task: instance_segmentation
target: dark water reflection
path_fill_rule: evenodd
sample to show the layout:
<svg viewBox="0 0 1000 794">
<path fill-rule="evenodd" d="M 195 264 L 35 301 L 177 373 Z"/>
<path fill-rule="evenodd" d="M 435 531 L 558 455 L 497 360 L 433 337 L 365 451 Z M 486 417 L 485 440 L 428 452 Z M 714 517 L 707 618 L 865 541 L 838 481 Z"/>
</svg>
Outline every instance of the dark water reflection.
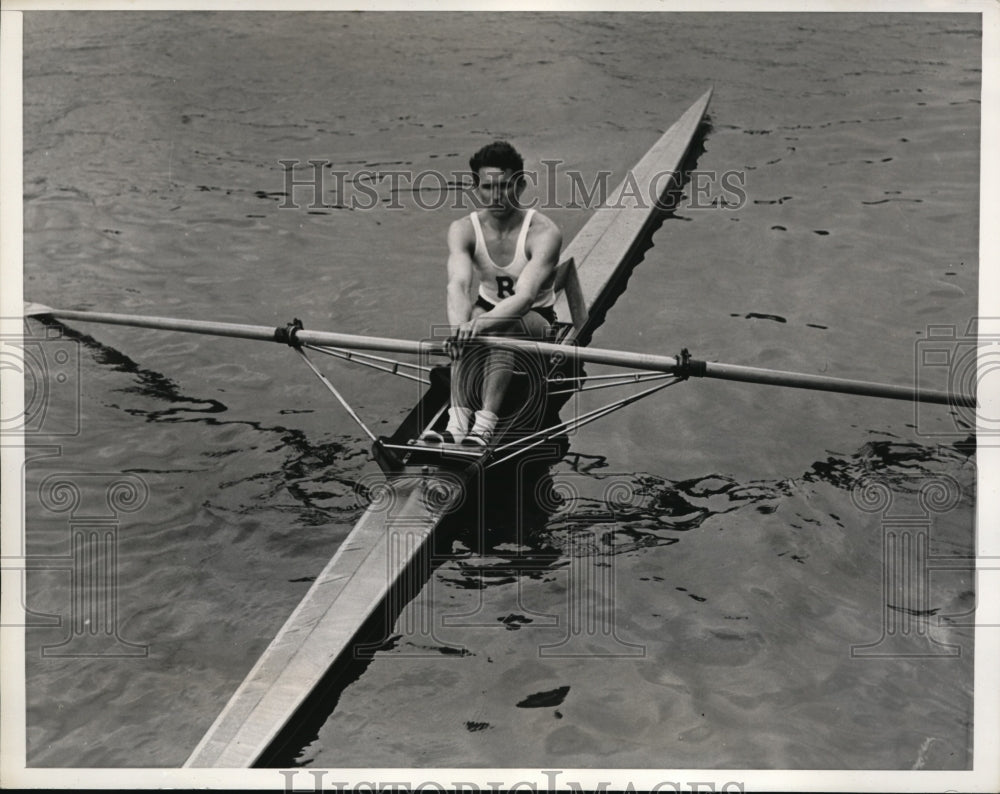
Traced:
<svg viewBox="0 0 1000 794">
<path fill-rule="evenodd" d="M 719 474 L 679 481 L 646 474 L 609 474 L 599 460 L 566 459 L 555 469 L 548 521 L 516 527 L 497 525 L 473 542 L 458 529 L 449 551 L 436 553 L 431 579 L 400 618 L 390 644 L 377 654 L 315 738 L 289 763 L 323 766 L 366 747 L 372 763 L 410 763 L 425 741 L 372 748 L 365 740 L 384 723 L 376 711 L 389 695 L 387 678 L 402 662 L 410 672 L 432 675 L 416 651 L 434 651 L 466 661 L 448 668 L 456 690 L 475 692 L 477 719 L 469 720 L 462 700 L 437 706 L 441 741 L 465 748 L 461 733 L 491 731 L 506 737 L 518 722 L 510 711 L 533 693 L 511 681 L 510 701 L 501 690 L 476 688 L 498 655 L 523 653 L 537 671 L 525 681 L 564 682 L 559 689 L 569 704 L 540 736 L 574 725 L 583 744 L 610 742 L 606 765 L 651 764 L 656 757 L 678 767 L 717 756 L 723 740 L 732 764 L 752 763 L 764 747 L 726 722 L 737 710 L 758 724 L 768 724 L 768 756 L 775 765 L 833 767 L 860 755 L 875 724 L 894 747 L 876 755 L 918 768 L 931 763 L 960 769 L 967 761 L 963 746 L 972 694 L 971 668 L 960 660 L 973 651 L 969 622 L 974 597 L 969 526 L 975 491 L 975 462 L 950 447 L 882 441 L 868 443 L 850 455 L 832 454 L 795 479 L 742 482 Z M 681 731 L 634 737 L 629 750 L 613 750 L 604 720 L 577 708 L 606 689 L 607 664 L 628 669 L 646 680 L 672 680 L 675 685 L 627 699 L 635 708 L 643 697 L 675 709 L 705 687 L 717 715 Z M 898 515 L 923 518 L 939 572 L 918 599 L 884 578 L 898 561 L 886 557 L 882 533 Z M 873 713 L 890 694 L 871 699 L 872 690 L 889 686 L 901 697 L 932 697 L 935 713 L 924 734 L 903 734 Z M 573 621 L 573 600 L 562 610 L 557 593 L 598 594 L 598 602 L 583 598 L 592 622 L 582 654 L 539 656 Z M 869 727 L 834 719 L 813 730 L 827 748 L 823 755 L 802 745 L 798 715 L 817 715 L 833 707 L 833 699 Z M 931 515 L 917 497 L 935 481 L 954 489 L 944 515 Z M 872 510 L 860 489 L 873 482 L 886 484 L 892 502 Z M 878 640 L 880 630 L 902 627 L 893 615 L 906 615 L 906 642 Z M 410 698 L 398 692 L 392 722 L 409 723 Z M 506 756 L 479 744 L 475 764 L 501 764 Z M 476 616 L 461 633 L 444 628 L 455 614 Z M 544 746 L 563 748 L 555 757 L 568 764 L 578 747 L 553 740 Z M 427 634 L 413 615 L 434 614 L 440 619 Z M 364 702 L 365 726 L 357 736 L 350 725 Z M 928 693 L 948 668 L 947 692 Z M 814 690 L 801 679 L 809 668 L 818 676 Z M 781 669 L 789 680 L 764 686 Z M 966 727 L 949 736 L 952 721 Z"/>
</svg>

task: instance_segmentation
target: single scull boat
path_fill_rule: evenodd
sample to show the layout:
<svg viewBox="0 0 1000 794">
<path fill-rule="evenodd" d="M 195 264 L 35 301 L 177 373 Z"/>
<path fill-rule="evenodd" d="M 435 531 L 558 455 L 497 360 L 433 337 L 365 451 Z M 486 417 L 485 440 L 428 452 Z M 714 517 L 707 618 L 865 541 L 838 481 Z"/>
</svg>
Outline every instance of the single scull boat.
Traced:
<svg viewBox="0 0 1000 794">
<path fill-rule="evenodd" d="M 384 492 L 378 494 L 188 758 L 185 767 L 249 767 L 257 763 L 290 724 L 335 661 L 351 651 L 359 633 L 473 481 L 485 471 L 548 444 L 558 452 L 560 435 L 689 377 L 708 377 L 945 404 L 955 407 L 975 407 L 974 396 L 692 360 L 688 354 L 665 356 L 583 348 L 615 295 L 616 288 L 644 251 L 663 205 L 636 199 L 633 186 L 661 185 L 663 195 L 678 186 L 683 163 L 712 97 L 709 89 L 655 143 L 564 250 L 558 272 L 558 322 L 551 343 L 486 338 L 481 344 L 502 344 L 542 361 L 550 385 L 529 421 L 511 420 L 486 451 L 458 447 L 422 445 L 416 440 L 422 431 L 440 421 L 449 394 L 444 369 L 391 361 L 364 351 L 443 356 L 443 341 L 419 342 L 306 330 L 297 322 L 283 328 L 143 317 L 28 306 L 25 314 L 289 343 L 358 422 L 363 423 L 305 353 L 312 350 L 430 383 L 430 388 L 392 436 L 377 438 L 366 428 L 377 460 L 387 475 Z M 640 383 L 644 389 L 566 422 L 558 421 L 558 408 L 577 391 Z M 578 366 L 586 362 L 631 367 L 641 372 L 584 378 Z"/>
<path fill-rule="evenodd" d="M 390 439 L 376 439 L 376 457 L 388 473 L 386 499 L 378 499 L 369 507 L 188 759 L 186 766 L 244 767 L 253 765 L 295 713 L 332 664 L 351 647 L 361 626 L 381 605 L 389 591 L 454 504 L 483 458 L 463 459 L 460 450 L 421 449 L 410 443 L 426 424 L 436 420 L 447 399 L 446 383 L 435 383 Z M 590 333 L 598 315 L 606 306 L 615 282 L 633 263 L 655 209 L 623 196 L 625 182 L 608 197 L 607 206 L 622 208 L 598 210 L 564 250 L 559 278 L 565 289 L 556 316 L 575 320 L 561 328 L 558 342 L 565 347 Z M 638 185 L 650 185 L 658 174 L 677 173 L 706 112 L 712 91 L 707 90 L 657 142 L 634 168 L 632 174 Z"/>
</svg>

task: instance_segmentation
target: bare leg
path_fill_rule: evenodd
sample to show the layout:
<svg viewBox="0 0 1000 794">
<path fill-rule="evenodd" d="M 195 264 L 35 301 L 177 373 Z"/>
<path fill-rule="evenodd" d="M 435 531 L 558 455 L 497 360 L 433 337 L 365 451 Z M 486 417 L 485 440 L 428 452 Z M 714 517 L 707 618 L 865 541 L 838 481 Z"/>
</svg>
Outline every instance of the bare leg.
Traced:
<svg viewBox="0 0 1000 794">
<path fill-rule="evenodd" d="M 429 427 L 421 434 L 420 441 L 433 444 L 457 442 L 461 443 L 470 430 L 474 407 L 478 402 L 477 396 L 471 393 L 476 380 L 477 369 L 483 365 L 485 355 L 464 355 L 451 363 L 450 392 L 449 408 L 446 417 L 446 426 L 442 432 Z M 485 310 L 477 306 L 472 311 L 473 318 L 482 314 Z"/>
<path fill-rule="evenodd" d="M 485 357 L 480 355 L 464 355 L 454 362 L 453 361 L 450 384 L 450 404 L 454 407 L 461 407 L 472 408 L 471 387 L 475 381 L 476 371 L 479 366 L 483 366 Z M 473 306 L 472 320 L 487 311 L 479 306 Z"/>
<path fill-rule="evenodd" d="M 506 391 L 509 385 L 514 367 L 514 354 L 508 350 L 491 350 L 485 364 L 482 403 L 482 409 L 495 414 L 499 414 Z"/>
<path fill-rule="evenodd" d="M 490 352 L 485 364 L 486 368 L 483 379 L 482 409 L 495 415 L 499 414 L 515 365 L 515 358 L 512 351 L 495 349 Z M 495 332 L 496 336 L 514 336 L 525 338 L 544 340 L 548 332 L 548 325 L 542 317 L 534 312 L 528 312 L 526 316 L 511 322 L 509 326 L 500 332 Z"/>
</svg>

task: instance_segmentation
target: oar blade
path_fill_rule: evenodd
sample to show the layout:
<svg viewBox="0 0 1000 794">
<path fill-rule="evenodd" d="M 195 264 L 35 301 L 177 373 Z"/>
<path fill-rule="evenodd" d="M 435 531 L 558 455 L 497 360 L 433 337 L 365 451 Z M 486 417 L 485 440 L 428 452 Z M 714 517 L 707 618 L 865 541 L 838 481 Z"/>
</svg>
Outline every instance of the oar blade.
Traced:
<svg viewBox="0 0 1000 794">
<path fill-rule="evenodd" d="M 27 302 L 24 304 L 23 315 L 25 317 L 34 317 L 52 315 L 55 311 L 53 308 L 46 305 L 34 302 Z"/>
</svg>

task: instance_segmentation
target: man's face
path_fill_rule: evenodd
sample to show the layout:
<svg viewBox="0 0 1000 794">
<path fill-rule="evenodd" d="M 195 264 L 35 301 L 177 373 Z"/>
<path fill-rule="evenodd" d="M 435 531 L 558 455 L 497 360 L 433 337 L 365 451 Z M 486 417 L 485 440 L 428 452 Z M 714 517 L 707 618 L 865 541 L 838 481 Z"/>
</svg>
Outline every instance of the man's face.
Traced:
<svg viewBox="0 0 1000 794">
<path fill-rule="evenodd" d="M 523 184 L 520 179 L 515 178 L 515 173 L 510 169 L 502 169 L 495 167 L 483 167 L 478 170 L 479 183 L 477 189 L 480 200 L 485 208 L 497 214 L 502 214 L 517 206 L 517 199 Z"/>
</svg>

